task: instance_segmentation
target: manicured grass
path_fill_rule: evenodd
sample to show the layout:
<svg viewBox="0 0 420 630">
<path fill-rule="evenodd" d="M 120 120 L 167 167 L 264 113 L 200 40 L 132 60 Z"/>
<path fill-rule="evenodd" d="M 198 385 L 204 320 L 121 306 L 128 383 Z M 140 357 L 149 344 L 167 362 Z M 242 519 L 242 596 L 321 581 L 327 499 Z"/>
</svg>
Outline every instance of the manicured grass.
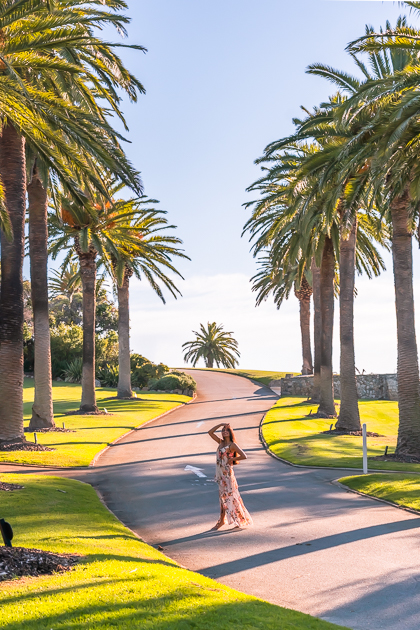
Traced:
<svg viewBox="0 0 420 630">
<path fill-rule="evenodd" d="M 65 428 L 76 431 L 71 433 L 38 433 L 38 442 L 57 450 L 42 452 L 0 452 L 0 462 L 20 463 L 42 465 L 75 466 L 88 466 L 96 454 L 117 438 L 147 421 L 189 400 L 189 397 L 175 394 L 166 394 L 138 393 L 139 400 L 122 401 L 111 398 L 116 396 L 116 390 L 102 388 L 97 390 L 97 404 L 100 409 L 105 408 L 114 415 L 92 416 L 65 416 L 66 412 L 79 409 L 82 386 L 65 383 L 53 383 L 55 424 L 60 428 L 65 421 Z M 24 400 L 25 426 L 29 425 L 34 392 L 32 379 L 25 379 Z M 33 441 L 33 434 L 26 433 L 27 440 Z"/>
<path fill-rule="evenodd" d="M 385 474 L 378 473 L 376 474 L 362 475 L 345 477 L 339 480 L 343 484 L 362 493 L 389 501 L 397 505 L 420 511 L 420 475 L 414 475 L 385 473 Z"/>
<path fill-rule="evenodd" d="M 233 374 L 255 380 L 260 382 L 268 386 L 271 381 L 280 379 L 285 377 L 286 374 L 290 374 L 297 375 L 297 373 L 289 372 L 278 372 L 270 371 L 252 370 L 232 369 L 212 368 L 211 371 L 216 371 Z M 201 369 L 199 368 L 187 368 L 190 369 Z M 204 370 L 205 368 L 201 368 Z"/>
<path fill-rule="evenodd" d="M 0 475 L 1 480 L 22 484 L 26 489 L 9 493 L 3 492 L 1 497 L 2 513 L 13 524 L 15 532 L 14 544 L 57 552 L 82 554 L 80 561 L 73 572 L 0 584 L 1 630 L 62 630 L 85 628 L 99 630 L 130 630 L 134 628 L 145 630 L 249 630 L 332 630 L 340 627 L 309 616 L 272 605 L 219 584 L 210 579 L 181 568 L 164 555 L 140 541 L 103 507 L 91 486 L 74 481 L 50 477 L 17 475 Z"/>
<path fill-rule="evenodd" d="M 362 437 L 325 435 L 321 433 L 328 430 L 333 420 L 306 417 L 311 411 L 315 413 L 317 406 L 301 398 L 285 398 L 280 399 L 264 418 L 263 435 L 271 451 L 280 457 L 295 464 L 315 466 L 327 466 L 351 468 L 362 468 Z M 391 401 L 359 401 L 361 421 L 367 423 L 367 430 L 384 436 L 376 438 L 368 438 L 368 457 L 384 455 L 385 447 L 389 447 L 388 454 L 393 453 L 396 447 L 398 424 L 398 403 Z M 380 461 L 371 459 L 368 463 L 370 468 L 382 470 L 420 471 L 420 464 L 407 464 L 390 461 Z"/>
</svg>

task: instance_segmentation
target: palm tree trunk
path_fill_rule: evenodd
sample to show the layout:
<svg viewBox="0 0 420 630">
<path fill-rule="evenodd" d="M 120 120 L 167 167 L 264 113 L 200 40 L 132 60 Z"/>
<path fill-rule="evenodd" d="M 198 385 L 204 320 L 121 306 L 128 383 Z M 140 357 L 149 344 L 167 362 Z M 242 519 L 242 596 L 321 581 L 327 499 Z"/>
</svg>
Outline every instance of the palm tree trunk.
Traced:
<svg viewBox="0 0 420 630">
<path fill-rule="evenodd" d="M 393 232 L 392 241 L 392 246 L 397 323 L 398 359 L 398 387 L 399 427 L 396 454 L 403 457 L 420 456 L 420 399 L 418 355 L 415 328 L 413 286 L 412 253 L 412 237 L 409 227 L 409 217 L 407 209 L 409 202 L 409 195 L 406 191 L 402 196 L 394 199 L 391 205 L 391 216 Z"/>
<path fill-rule="evenodd" d="M 325 417 L 329 418 L 336 417 L 336 413 L 334 403 L 334 390 L 333 385 L 332 362 L 333 327 L 334 319 L 334 270 L 335 264 L 333 242 L 329 237 L 326 237 L 323 251 L 323 255 L 321 267 L 321 281 L 320 285 L 321 293 L 321 312 L 322 324 L 321 347 L 320 386 L 320 404 L 317 413 L 320 417 Z"/>
<path fill-rule="evenodd" d="M 359 413 L 355 369 L 354 334 L 354 295 L 357 225 L 357 215 L 354 219 L 351 231 L 347 240 L 341 234 L 340 243 L 340 348 L 341 352 L 340 359 L 340 377 L 341 399 L 339 417 L 335 428 L 346 431 L 359 431 L 361 427 Z"/>
<path fill-rule="evenodd" d="M 214 362 L 212 357 L 207 357 L 206 360 L 206 367 L 209 368 L 213 368 L 213 366 Z"/>
<path fill-rule="evenodd" d="M 47 276 L 48 256 L 47 245 L 48 239 L 47 216 L 48 203 L 47 192 L 43 186 L 35 166 L 32 176 L 32 180 L 28 186 L 29 229 L 30 262 L 31 284 L 31 294 L 34 322 L 34 376 L 35 396 L 29 428 L 32 432 L 37 429 L 55 427 L 53 411 L 50 337 L 48 303 L 48 283 Z"/>
<path fill-rule="evenodd" d="M 302 375 L 311 375 L 313 372 L 312 357 L 310 331 L 310 299 L 300 299 L 300 322 L 302 346 L 302 354 L 303 358 Z"/>
<path fill-rule="evenodd" d="M 26 173 L 24 140 L 10 123 L 5 123 L 0 138 L 0 174 L 5 190 L 6 203 L 13 230 L 13 242 L 9 243 L 2 232 L 1 237 L 0 347 L 0 441 L 23 439 L 23 323 L 24 319 L 23 296 L 23 281 L 22 272 L 24 253 L 24 233 L 26 202 Z"/>
<path fill-rule="evenodd" d="M 96 301 L 96 261 L 97 251 L 90 245 L 88 252 L 83 252 L 81 249 L 77 239 L 75 239 L 75 246 L 80 262 L 80 269 L 82 282 L 83 300 L 83 360 L 82 383 L 82 396 L 80 410 L 87 412 L 97 412 L 95 384 L 95 323 Z"/>
<path fill-rule="evenodd" d="M 316 264 L 314 258 L 312 261 L 312 283 L 313 293 L 314 315 L 314 374 L 312 396 L 311 400 L 316 403 L 320 403 L 320 376 L 321 362 L 322 328 L 321 299 L 321 269 Z"/>
<path fill-rule="evenodd" d="M 117 398 L 132 398 L 131 377 L 130 352 L 130 329 L 129 306 L 129 279 L 132 274 L 132 270 L 126 267 L 124 273 L 123 285 L 117 289 L 118 295 L 118 329 L 119 351 L 119 376 Z"/>
</svg>

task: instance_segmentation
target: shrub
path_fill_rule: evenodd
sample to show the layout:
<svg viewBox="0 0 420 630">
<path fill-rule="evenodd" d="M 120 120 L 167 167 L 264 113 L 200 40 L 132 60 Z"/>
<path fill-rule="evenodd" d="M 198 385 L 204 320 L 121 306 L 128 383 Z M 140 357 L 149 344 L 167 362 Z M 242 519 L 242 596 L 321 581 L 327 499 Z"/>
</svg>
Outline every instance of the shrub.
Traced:
<svg viewBox="0 0 420 630">
<path fill-rule="evenodd" d="M 95 342 L 96 361 L 98 365 L 110 364 L 111 365 L 118 366 L 118 334 L 112 330 L 103 335 L 96 335 Z"/>
<path fill-rule="evenodd" d="M 101 387 L 118 387 L 119 371 L 117 366 L 105 363 L 96 371 L 96 377 L 101 383 Z"/>
<path fill-rule="evenodd" d="M 71 383 L 81 383 L 82 377 L 83 361 L 82 357 L 77 357 L 76 359 L 67 365 L 67 367 L 63 373 L 65 381 Z"/>
<path fill-rule="evenodd" d="M 176 389 L 185 390 L 196 390 L 196 383 L 194 379 L 188 375 L 182 372 L 178 371 L 174 371 L 157 380 L 153 379 L 154 380 L 149 382 L 149 388 L 154 389 L 168 391 Z"/>
<path fill-rule="evenodd" d="M 134 353 L 130 355 L 130 360 L 131 370 L 135 370 L 137 368 L 142 366 L 146 363 L 151 363 L 148 359 L 141 355 L 136 353 Z"/>
<path fill-rule="evenodd" d="M 51 329 L 51 345 L 52 367 L 52 374 L 53 378 L 62 377 L 69 366 L 78 357 L 81 361 L 83 342 L 83 334 L 81 326 L 69 326 L 61 322 L 59 325 Z"/>
<path fill-rule="evenodd" d="M 147 362 L 140 366 L 135 368 L 132 372 L 131 378 L 132 382 L 132 386 L 137 387 L 143 387 L 149 384 L 150 379 L 159 379 L 170 370 L 168 367 L 162 363 L 158 365 L 150 362 Z"/>
</svg>

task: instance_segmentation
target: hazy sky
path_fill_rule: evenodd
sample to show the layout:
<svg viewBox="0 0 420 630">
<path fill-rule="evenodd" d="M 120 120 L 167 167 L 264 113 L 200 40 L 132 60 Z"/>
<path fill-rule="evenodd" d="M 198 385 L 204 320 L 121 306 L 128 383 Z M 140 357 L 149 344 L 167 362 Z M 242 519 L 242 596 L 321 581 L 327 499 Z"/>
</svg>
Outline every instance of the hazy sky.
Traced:
<svg viewBox="0 0 420 630">
<path fill-rule="evenodd" d="M 270 302 L 256 309 L 248 280 L 257 271 L 246 240 L 240 234 L 248 215 L 242 204 L 252 197 L 244 191 L 259 175 L 259 169 L 253 163 L 268 143 L 292 131 L 292 117 L 300 115 L 300 106 L 313 107 L 335 90 L 325 80 L 304 74 L 308 64 L 318 62 L 353 71 L 353 62 L 343 50 L 348 42 L 363 34 L 366 22 L 377 27 L 407 11 L 396 3 L 372 1 L 358 2 L 311 0 L 198 0 L 128 0 L 131 18 L 129 42 L 145 45 L 149 53 L 124 52 L 124 60 L 146 86 L 147 94 L 135 105 L 125 104 L 124 108 L 130 128 L 128 154 L 142 174 L 146 194 L 160 200 L 193 262 L 178 264 L 186 280 L 179 285 L 184 297 L 176 301 L 169 296 L 164 307 L 145 282 L 131 284 L 132 348 L 152 359 L 182 366 L 181 343 L 193 338 L 191 331 L 207 321 L 216 321 L 235 333 L 242 353 L 240 367 L 260 369 L 301 370 L 301 360 L 298 303 L 294 295 L 278 312 Z M 393 284 L 390 259 L 387 254 L 388 273 L 376 281 L 357 280 L 359 294 L 356 300 L 356 366 L 361 369 L 384 372 L 396 370 L 396 341 Z M 335 370 L 339 369 L 338 341 L 335 342 Z M 420 271 L 419 258 L 416 250 L 416 266 Z"/>
</svg>

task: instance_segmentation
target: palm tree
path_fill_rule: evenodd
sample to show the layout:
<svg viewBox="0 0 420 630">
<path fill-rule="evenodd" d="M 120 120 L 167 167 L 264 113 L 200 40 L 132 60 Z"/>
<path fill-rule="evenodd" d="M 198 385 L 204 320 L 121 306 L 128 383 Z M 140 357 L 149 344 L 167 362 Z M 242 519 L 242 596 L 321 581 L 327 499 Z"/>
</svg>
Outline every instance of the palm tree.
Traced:
<svg viewBox="0 0 420 630">
<path fill-rule="evenodd" d="M 102 119 L 93 117 L 80 103 L 73 108 L 52 89 L 52 84 L 66 73 L 71 76 L 84 68 L 75 57 L 69 62 L 69 52 L 78 43 L 83 43 L 87 52 L 86 60 L 95 56 L 93 35 L 90 40 L 75 21 L 76 11 L 70 16 L 68 1 L 62 5 L 63 10 L 52 16 L 50 6 L 41 1 L 25 0 L 11 0 L 0 7 L 0 29 L 2 33 L 1 62 L 5 79 L 0 86 L 0 108 L 3 128 L 1 144 L 2 153 L 16 157 L 2 162 L 0 169 L 2 199 L 6 201 L 7 216 L 2 205 L 1 216 L 3 225 L 2 244 L 3 289 L 0 300 L 1 317 L 4 323 L 10 319 L 10 324 L 3 324 L 0 336 L 0 440 L 21 438 L 23 434 L 22 409 L 23 365 L 23 336 L 22 291 L 23 227 L 25 208 L 26 181 L 25 164 L 25 142 L 36 148 L 36 153 L 79 199 L 80 192 L 69 169 L 70 164 L 73 172 L 87 171 L 85 156 L 80 156 L 74 141 L 75 137 L 95 155 L 106 152 L 114 161 L 118 172 L 118 159 L 122 165 L 125 157 L 115 142 L 115 136 Z M 12 245 L 5 242 L 12 226 L 14 238 Z M 100 188 L 101 184 L 92 170 L 91 177 Z M 126 182 L 136 183 L 136 177 L 126 176 Z M 99 94 L 100 82 L 91 77 Z M 80 24 L 86 22 L 79 11 Z M 98 68 L 103 64 L 96 55 Z M 83 141 L 79 130 L 83 126 Z M 128 173 L 126 160 L 123 169 Z M 111 92 L 112 84 L 106 88 Z"/>
<path fill-rule="evenodd" d="M 334 253 L 333 242 L 340 242 L 340 248 L 344 250 L 348 239 L 343 227 L 340 199 L 342 188 L 331 175 L 325 178 L 325 169 L 337 162 L 335 151 L 341 136 L 345 137 L 346 131 L 332 126 L 332 114 L 335 103 L 340 104 L 340 98 L 334 98 L 330 104 L 308 115 L 307 121 L 297 121 L 299 127 L 294 137 L 278 141 L 267 147 L 265 156 L 257 162 L 269 163 L 265 176 L 250 187 L 263 193 L 263 197 L 256 202 L 250 223 L 253 235 L 259 234 L 255 249 L 256 253 L 263 247 L 269 247 L 275 250 L 275 259 L 290 271 L 300 258 L 300 266 L 305 265 L 309 268 L 314 262 L 320 264 L 320 274 L 319 293 L 321 297 L 318 312 L 317 325 L 321 319 L 321 333 L 319 345 L 314 398 L 318 397 L 318 378 L 320 403 L 318 414 L 327 417 L 335 417 L 333 389 L 332 366 L 332 330 L 333 322 L 335 259 L 339 260 L 339 248 Z M 347 409 L 347 418 L 352 417 L 347 430 L 360 429 L 354 368 L 352 373 L 343 369 L 343 379 L 351 382 L 352 388 L 343 387 L 342 409 Z M 383 264 L 374 248 L 366 240 L 366 235 L 360 234 L 358 268 L 373 269 L 376 276 Z M 342 356 L 350 353 L 354 367 L 354 347 L 345 343 L 346 338 L 353 339 L 353 324 L 351 316 L 350 321 L 341 318 L 343 331 L 346 323 L 351 328 L 342 335 Z M 344 256 L 341 268 L 342 277 L 346 272 L 344 263 L 349 261 Z M 328 143 L 328 126 L 332 127 L 332 142 Z M 350 277 L 354 277 L 354 257 L 352 264 L 350 259 Z M 317 144 L 306 144 L 311 137 Z M 272 215 L 268 209 L 274 208 Z"/>
<path fill-rule="evenodd" d="M 313 373 L 310 327 L 310 300 L 313 292 L 312 287 L 308 281 L 306 273 L 299 277 L 299 267 L 297 264 L 286 271 L 284 267 L 279 269 L 269 252 L 267 255 L 262 256 L 258 259 L 259 269 L 258 273 L 251 279 L 253 291 L 257 292 L 257 297 L 256 301 L 257 307 L 264 299 L 264 301 L 272 294 L 277 308 L 280 309 L 281 305 L 289 296 L 293 285 L 295 294 L 299 301 L 300 309 L 300 323 L 302 346 L 302 356 L 303 362 L 302 375 L 309 375 Z"/>
<path fill-rule="evenodd" d="M 78 264 L 74 261 L 70 261 L 65 267 L 60 270 L 53 270 L 49 280 L 49 291 L 52 297 L 59 297 L 64 295 L 68 301 L 70 305 L 75 295 L 81 292 L 82 289 L 80 272 Z"/>
<path fill-rule="evenodd" d="M 412 245 L 414 222 L 418 220 L 418 190 L 419 176 L 418 153 L 418 109 L 419 65 L 418 56 L 420 36 L 419 30 L 408 26 L 405 19 L 400 19 L 395 29 L 388 22 L 385 30 L 375 34 L 372 29 L 367 30 L 366 35 L 358 41 L 350 44 L 348 48 L 351 53 L 366 52 L 371 56 L 380 54 L 387 65 L 387 72 L 373 82 L 368 83 L 351 99 L 356 107 L 366 109 L 370 114 L 370 121 L 364 116 L 360 139 L 364 135 L 364 146 L 360 146 L 360 156 L 369 161 L 373 189 L 382 191 L 392 230 L 392 247 L 397 323 L 399 424 L 396 456 L 409 459 L 420 456 L 420 399 L 418 353 L 415 329 L 413 288 Z M 420 13 L 420 4 L 416 2 L 405 2 L 416 11 Z"/>
<path fill-rule="evenodd" d="M 401 18 L 394 30 L 388 22 L 385 30 L 375 35 L 371 28 L 367 28 L 365 37 L 348 47 L 353 56 L 359 51 L 367 52 L 376 76 L 372 78 L 364 71 L 367 81 L 358 85 L 352 80 L 351 97 L 342 109 L 340 116 L 347 118 L 350 112 L 358 129 L 351 141 L 352 151 L 345 147 L 344 161 L 350 163 L 353 170 L 357 164 L 362 174 L 356 182 L 356 191 L 368 182 L 374 195 L 380 196 L 384 214 L 388 215 L 392 231 L 392 245 L 397 318 L 399 403 L 400 421 L 396 454 L 403 457 L 420 456 L 420 401 L 418 355 L 415 331 L 412 277 L 412 248 L 413 218 L 416 214 L 419 176 L 417 143 L 418 139 L 417 107 L 418 91 L 418 64 L 419 33 L 408 27 L 405 18 Z M 419 3 L 407 3 L 418 9 Z M 359 61 L 358 67 L 365 68 Z"/>
<path fill-rule="evenodd" d="M 303 358 L 302 375 L 309 375 L 313 374 L 312 352 L 311 348 L 310 325 L 310 301 L 313 294 L 313 290 L 304 274 L 301 281 L 300 288 L 295 283 L 295 295 L 299 301 L 300 309 L 300 323 L 302 343 L 302 354 Z"/>
<path fill-rule="evenodd" d="M 58 199 L 60 214 L 50 216 L 50 230 L 51 240 L 50 251 L 54 259 L 64 250 L 69 250 L 64 266 L 72 257 L 75 250 L 79 261 L 83 296 L 83 366 L 81 412 L 97 412 L 95 385 L 95 327 L 97 260 L 98 256 L 111 269 L 113 256 L 118 260 L 118 248 L 137 246 L 138 238 L 133 232 L 133 223 L 135 219 L 135 210 L 124 205 L 113 204 L 98 193 L 90 202 L 81 207 L 71 199 L 62 195 Z"/>
<path fill-rule="evenodd" d="M 180 292 L 172 281 L 166 274 L 167 270 L 184 279 L 172 263 L 172 257 L 176 256 L 190 260 L 178 247 L 182 242 L 179 238 L 163 234 L 161 230 L 176 228 L 172 225 L 169 225 L 165 217 L 166 212 L 154 209 L 152 205 L 159 202 L 143 197 L 126 201 L 122 200 L 115 202 L 114 208 L 116 212 L 130 212 L 135 217 L 132 226 L 131 236 L 133 240 L 118 247 L 118 258 L 113 257 L 113 268 L 117 283 L 119 323 L 118 331 L 119 343 L 119 363 L 118 398 L 132 398 L 131 379 L 130 351 L 129 283 L 133 273 L 140 281 L 144 277 L 164 304 L 166 303 L 161 287 L 162 284 L 176 299 Z"/>
<path fill-rule="evenodd" d="M 206 368 L 213 368 L 215 362 L 218 368 L 221 365 L 226 368 L 235 368 L 238 363 L 237 359 L 240 355 L 237 342 L 232 336 L 232 332 L 223 331 L 223 325 L 217 325 L 215 321 L 214 323 L 207 322 L 207 329 L 201 323 L 199 332 L 193 331 L 196 336 L 194 341 L 187 342 L 182 345 L 183 349 L 187 351 L 184 356 L 184 362 L 192 361 L 194 368 L 201 357 L 204 359 Z"/>
<path fill-rule="evenodd" d="M 35 332 L 34 339 L 35 369 L 35 400 L 30 429 L 54 426 L 52 411 L 52 392 L 50 346 L 48 320 L 47 266 L 47 206 L 48 168 L 37 155 L 36 147 L 34 147 L 32 158 L 33 167 L 32 180 L 28 186 L 31 270 L 33 270 L 32 283 Z M 62 99 L 65 88 L 69 102 L 85 105 L 86 109 L 104 121 L 104 116 L 88 86 L 73 76 L 68 80 L 68 74 L 57 71 L 55 77 L 49 72 L 47 84 Z M 136 89 L 143 91 L 142 87 L 126 70 L 109 45 L 96 41 L 90 42 L 100 55 L 106 52 L 113 65 L 104 64 L 101 70 L 102 81 L 111 81 L 126 90 L 133 101 L 136 97 Z M 85 14 L 84 27 L 87 36 L 91 25 L 97 26 L 104 23 L 110 23 L 119 28 L 122 17 L 96 10 Z M 105 96 L 112 107 L 121 117 L 118 106 L 118 100 L 113 91 L 101 89 L 100 96 Z M 79 30 L 83 22 L 79 4 L 72 8 L 70 2 L 66 2 L 67 25 L 71 15 L 77 10 Z M 73 58 L 86 51 L 86 45 L 80 39 L 79 44 L 73 45 Z M 94 56 L 90 59 L 85 54 L 83 70 L 90 66 L 97 70 L 97 60 Z M 112 166 L 108 156 L 100 155 L 103 166 Z M 89 179 L 91 172 L 98 174 L 90 169 L 82 174 Z M 39 175 L 39 170 L 43 170 L 44 178 Z M 90 146 L 87 155 L 89 161 Z M 64 24 L 60 21 L 61 29 Z M 117 74 L 115 68 L 120 69 Z"/>
</svg>

